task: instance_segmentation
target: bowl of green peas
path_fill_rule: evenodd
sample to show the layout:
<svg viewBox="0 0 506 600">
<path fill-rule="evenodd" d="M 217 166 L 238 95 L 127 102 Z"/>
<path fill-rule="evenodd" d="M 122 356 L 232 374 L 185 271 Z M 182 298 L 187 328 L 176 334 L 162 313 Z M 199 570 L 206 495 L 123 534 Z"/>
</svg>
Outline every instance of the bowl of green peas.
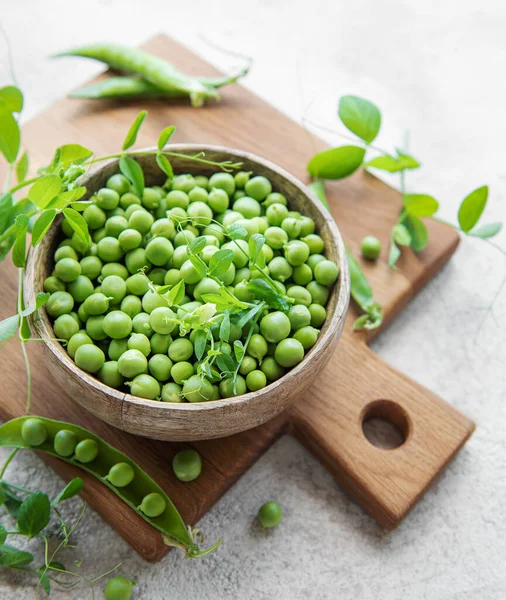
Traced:
<svg viewBox="0 0 506 600">
<path fill-rule="evenodd" d="M 45 306 L 33 315 L 32 324 L 43 344 L 47 365 L 75 401 L 106 422 L 132 433 L 160 440 L 185 441 L 223 437 L 255 427 L 277 415 L 304 392 L 326 364 L 342 332 L 349 301 L 349 277 L 343 241 L 332 217 L 305 185 L 277 165 L 249 153 L 224 147 L 183 144 L 167 146 L 174 175 L 168 178 L 156 162 L 156 148 L 135 155 L 145 180 L 142 187 L 121 173 L 117 159 L 110 160 L 86 177 L 87 201 L 82 215 L 89 229 L 89 242 L 82 241 L 62 216 L 55 220 L 45 237 L 30 253 L 24 281 L 25 304 L 32 305 L 41 290 L 51 294 Z"/>
</svg>

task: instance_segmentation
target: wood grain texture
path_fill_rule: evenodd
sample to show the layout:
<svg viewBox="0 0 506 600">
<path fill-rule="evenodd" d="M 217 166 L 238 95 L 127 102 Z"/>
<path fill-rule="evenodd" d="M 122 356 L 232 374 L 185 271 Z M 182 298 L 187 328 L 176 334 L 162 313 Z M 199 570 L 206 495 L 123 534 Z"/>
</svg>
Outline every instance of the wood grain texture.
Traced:
<svg viewBox="0 0 506 600">
<path fill-rule="evenodd" d="M 342 333 L 349 302 L 350 284 L 344 244 L 333 218 L 306 186 L 272 163 L 249 153 L 221 147 L 189 144 L 178 145 L 172 144 L 166 149 L 181 155 L 193 155 L 205 152 L 206 160 L 242 162 L 243 169 L 269 178 L 275 190 L 289 198 L 292 209 L 302 211 L 315 221 L 317 230 L 325 242 L 325 251 L 328 258 L 337 264 L 340 270 L 340 278 L 332 288 L 326 308 L 327 318 L 316 343 L 300 363 L 279 380 L 256 392 L 251 392 L 238 397 L 199 403 L 169 403 L 147 400 L 110 388 L 77 367 L 64 348 L 57 341 L 45 309 L 34 314 L 31 319 L 36 337 L 44 339 L 43 348 L 48 368 L 58 378 L 67 381 L 72 398 L 92 413 L 108 423 L 128 432 L 159 440 L 178 441 L 190 441 L 223 437 L 253 428 L 277 416 L 305 391 L 327 363 Z M 44 291 L 43 282 L 54 270 L 53 255 L 61 239 L 60 220 L 54 223 L 40 243 L 30 251 L 24 279 L 24 294 L 26 307 L 35 304 L 37 293 Z M 118 170 L 115 158 L 89 174 L 84 182 L 88 190 L 87 198 L 104 186 L 109 177 Z M 166 178 L 157 166 L 154 153 L 136 158 L 143 169 L 147 185 L 162 185 Z M 171 162 L 175 173 L 211 174 L 220 170 L 177 156 Z"/>
<path fill-rule="evenodd" d="M 159 442 L 136 437 L 105 424 L 69 398 L 68 381 L 58 382 L 50 376 L 37 341 L 29 346 L 33 366 L 34 394 L 31 412 L 84 425 L 135 459 L 169 494 L 187 522 L 195 524 L 212 505 L 288 428 L 333 471 L 339 480 L 366 509 L 385 526 L 392 527 L 400 521 L 469 436 L 475 425 L 433 394 L 396 372 L 367 349 L 364 335 L 351 334 L 351 325 L 358 312 L 352 305 L 342 339 L 322 375 L 293 408 L 258 428 L 224 439 L 191 443 L 203 456 L 204 468 L 200 479 L 185 485 L 175 480 L 169 465 L 174 452 L 189 444 Z M 224 89 L 222 104 L 193 110 L 186 102 L 142 102 L 150 112 L 139 138 L 139 147 L 152 145 L 162 127 L 176 124 L 178 141 L 239 147 L 269 159 L 304 181 L 307 158 L 326 145 L 239 85 Z M 419 255 L 404 250 L 396 272 L 389 270 L 386 264 L 387 241 L 401 204 L 399 193 L 365 172 L 359 172 L 350 178 L 328 186 L 331 211 L 346 242 L 356 251 L 363 236 L 372 231 L 381 238 L 385 250 L 377 264 L 362 263 L 385 313 L 385 326 L 447 261 L 459 243 L 457 233 L 432 221 L 427 222 L 430 238 L 429 247 Z M 102 154 L 116 151 L 140 106 L 136 103 L 116 104 L 109 101 L 89 102 L 64 100 L 39 115 L 24 127 L 24 143 L 31 153 L 33 169 L 48 162 L 56 145 L 77 141 Z M 158 560 L 168 549 L 160 545 L 159 534 L 87 474 L 82 475 L 86 483 L 83 496 L 146 560 Z M 371 446 L 360 432 L 364 409 L 376 400 L 390 400 L 396 404 L 375 405 L 399 422 L 407 421 L 409 433 L 406 443 L 397 450 L 383 451 Z M 3 351 L 1 418 L 6 419 L 23 414 L 25 405 L 22 356 L 14 340 Z M 203 61 L 163 35 L 148 43 L 147 48 L 170 60 L 180 68 L 194 74 L 216 74 Z M 15 304 L 17 279 L 15 270 L 7 261 L 0 266 L 0 318 L 10 315 Z M 51 464 L 65 479 L 77 474 L 74 468 L 51 458 Z"/>
</svg>

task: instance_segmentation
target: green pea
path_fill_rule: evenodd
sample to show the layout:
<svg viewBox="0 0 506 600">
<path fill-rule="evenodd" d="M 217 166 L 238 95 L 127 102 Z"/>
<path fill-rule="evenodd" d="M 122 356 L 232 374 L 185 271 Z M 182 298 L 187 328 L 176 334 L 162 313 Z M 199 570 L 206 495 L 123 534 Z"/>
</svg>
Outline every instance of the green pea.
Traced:
<svg viewBox="0 0 506 600">
<path fill-rule="evenodd" d="M 175 322 L 176 316 L 172 310 L 165 306 L 161 306 L 154 309 L 150 314 L 149 322 L 154 332 L 161 334 L 169 334 L 173 331 L 176 324 Z"/>
<path fill-rule="evenodd" d="M 241 375 L 237 375 L 235 379 L 231 377 L 229 377 L 221 381 L 219 385 L 219 391 L 222 397 L 225 398 L 236 396 L 239 396 L 246 393 L 247 389 L 245 379 Z"/>
<path fill-rule="evenodd" d="M 247 196 L 244 196 L 234 202 L 233 206 L 233 210 L 242 214 L 245 218 L 249 219 L 253 219 L 255 217 L 259 217 L 262 211 L 262 209 L 258 201 L 254 199 Z"/>
<path fill-rule="evenodd" d="M 70 293 L 76 302 L 82 302 L 93 293 L 94 289 L 92 281 L 88 277 L 83 275 L 79 275 L 75 280 L 69 283 L 67 288 L 69 293 Z"/>
<path fill-rule="evenodd" d="M 48 276 L 44 281 L 44 290 L 51 294 L 58 291 L 65 291 L 66 287 L 65 283 L 55 276 Z"/>
<path fill-rule="evenodd" d="M 107 180 L 106 187 L 115 191 L 121 196 L 129 192 L 130 188 L 130 183 L 124 175 L 120 174 L 114 174 Z"/>
<path fill-rule="evenodd" d="M 267 353 L 268 348 L 266 339 L 262 335 L 254 333 L 251 337 L 248 345 L 246 349 L 246 353 L 250 356 L 257 359 L 260 362 Z"/>
<path fill-rule="evenodd" d="M 144 312 L 143 312 L 136 315 L 132 320 L 132 327 L 134 333 L 143 333 L 146 337 L 150 338 L 154 333 L 149 323 L 149 314 Z"/>
<path fill-rule="evenodd" d="M 287 217 L 282 221 L 281 227 L 287 234 L 289 238 L 294 239 L 299 237 L 301 229 L 301 224 L 298 218 L 292 217 Z"/>
<path fill-rule="evenodd" d="M 69 430 L 63 429 L 57 432 L 54 438 L 54 449 L 57 454 L 64 457 L 69 457 L 74 454 L 78 439 L 75 433 Z"/>
<path fill-rule="evenodd" d="M 105 361 L 105 356 L 103 350 L 92 344 L 86 344 L 79 346 L 75 354 L 75 362 L 78 367 L 87 372 L 92 373 L 96 373 L 103 365 Z"/>
<path fill-rule="evenodd" d="M 280 256 L 276 256 L 270 261 L 268 265 L 270 274 L 273 279 L 283 282 L 287 280 L 292 276 L 293 270 L 291 265 L 286 258 Z"/>
<path fill-rule="evenodd" d="M 170 373 L 173 366 L 173 362 L 167 355 L 163 354 L 154 354 L 149 360 L 148 365 L 149 373 L 159 381 L 167 381 L 170 377 Z"/>
<path fill-rule="evenodd" d="M 212 175 L 209 179 L 209 188 L 221 189 L 225 191 L 228 196 L 232 196 L 235 191 L 236 185 L 234 178 L 235 177 L 229 173 L 219 172 Z"/>
<path fill-rule="evenodd" d="M 125 297 L 121 302 L 120 309 L 131 318 L 142 312 L 142 303 L 139 297 L 132 294 Z"/>
<path fill-rule="evenodd" d="M 261 201 L 265 199 L 272 191 L 272 186 L 269 180 L 262 176 L 255 176 L 247 181 L 244 187 L 246 194 L 257 201 Z"/>
<path fill-rule="evenodd" d="M 269 381 L 275 381 L 281 378 L 285 373 L 285 369 L 280 365 L 277 362 L 272 356 L 267 356 L 262 362 L 260 366 L 261 371 L 264 373 Z"/>
<path fill-rule="evenodd" d="M 165 274 L 164 279 L 164 284 L 174 286 L 182 280 L 182 277 L 180 273 L 179 269 L 175 269 L 173 268 L 168 270 Z"/>
<path fill-rule="evenodd" d="M 145 188 L 143 194 L 142 200 L 142 204 L 145 208 L 149 210 L 153 210 L 157 208 L 159 204 L 161 199 L 160 195 L 157 190 L 150 188 Z"/>
<path fill-rule="evenodd" d="M 253 370 L 247 374 L 246 379 L 246 385 L 250 391 L 257 391 L 263 388 L 267 385 L 267 379 L 265 374 L 260 370 Z"/>
<path fill-rule="evenodd" d="M 314 234 L 310 234 L 301 239 L 302 241 L 308 245 L 311 254 L 321 254 L 324 249 L 324 242 L 322 238 L 318 235 Z"/>
<path fill-rule="evenodd" d="M 128 228 L 128 223 L 127 219 L 123 216 L 119 215 L 115 215 L 108 218 L 105 224 L 106 233 L 107 235 L 115 238 L 119 238 L 120 234 Z M 120 247 L 123 248 L 121 244 L 120 242 Z"/>
<path fill-rule="evenodd" d="M 130 386 L 130 393 L 134 396 L 154 400 L 160 396 L 160 385 L 154 377 L 143 373 L 135 377 L 132 382 L 126 384 Z"/>
<path fill-rule="evenodd" d="M 87 256 L 82 258 L 80 262 L 81 266 L 81 274 L 87 277 L 91 280 L 96 279 L 99 275 L 101 271 L 103 264 L 98 256 Z"/>
<path fill-rule="evenodd" d="M 337 279 L 339 275 L 339 269 L 337 265 L 333 262 L 328 260 L 323 260 L 318 263 L 315 268 L 314 274 L 315 280 L 319 283 L 323 285 L 328 286 L 332 285 Z"/>
<path fill-rule="evenodd" d="M 258 518 L 260 525 L 264 528 L 270 528 L 274 527 L 279 524 L 282 519 L 282 512 L 281 508 L 277 502 L 269 501 L 263 505 L 259 510 L 258 514 Z"/>
<path fill-rule="evenodd" d="M 249 260 L 249 250 L 248 243 L 243 240 L 239 239 L 234 241 L 228 242 L 222 245 L 222 250 L 230 250 L 234 253 L 233 260 L 233 264 L 238 268 L 243 268 L 248 264 Z"/>
<path fill-rule="evenodd" d="M 142 296 L 146 294 L 149 289 L 149 281 L 142 273 L 137 273 L 132 275 L 126 279 L 126 288 L 128 293 L 138 296 Z"/>
<path fill-rule="evenodd" d="M 151 347 L 149 339 L 145 334 L 141 333 L 133 333 L 128 340 L 128 348 L 131 350 L 137 350 L 141 352 L 145 357 L 149 356 L 151 351 Z"/>
<path fill-rule="evenodd" d="M 159 307 L 167 308 L 167 300 L 160 295 L 155 292 L 148 290 L 144 295 L 142 299 L 142 306 L 144 311 L 149 314 Z"/>
<path fill-rule="evenodd" d="M 105 600 L 130 600 L 133 592 L 133 587 L 136 583 L 134 580 L 128 579 L 122 576 L 115 576 L 108 581 L 104 589 L 104 596 Z"/>
<path fill-rule="evenodd" d="M 211 207 L 204 202 L 194 202 L 188 206 L 187 211 L 188 216 L 192 219 L 193 224 L 198 227 L 204 227 L 209 225 L 214 215 Z"/>
<path fill-rule="evenodd" d="M 208 380 L 198 375 L 193 375 L 185 381 L 182 391 L 184 397 L 190 402 L 200 402 L 210 400 L 213 394 L 212 385 Z"/>
<path fill-rule="evenodd" d="M 186 361 L 193 355 L 193 346 L 192 342 L 188 339 L 184 338 L 180 338 L 173 341 L 170 345 L 168 350 L 168 354 L 171 359 L 175 362 L 179 362 Z"/>
<path fill-rule="evenodd" d="M 174 381 L 175 382 L 180 385 L 194 374 L 194 368 L 192 364 L 186 361 L 181 361 L 174 364 L 171 370 L 171 376 Z"/>
<path fill-rule="evenodd" d="M 269 206 L 266 211 L 266 216 L 269 226 L 280 226 L 285 218 L 287 218 L 288 214 L 288 210 L 284 204 L 278 203 L 274 203 Z"/>
<path fill-rule="evenodd" d="M 97 249 L 98 257 L 105 262 L 115 262 L 122 258 L 123 254 L 123 251 L 118 240 L 114 237 L 105 235 L 97 244 Z"/>
<path fill-rule="evenodd" d="M 134 229 L 138 231 L 142 234 L 149 233 L 150 229 L 154 222 L 154 217 L 148 212 L 144 210 L 136 210 L 128 217 L 128 228 Z"/>
<path fill-rule="evenodd" d="M 319 334 L 319 330 L 313 327 L 308 325 L 300 328 L 294 333 L 293 338 L 299 342 L 300 342 L 304 349 L 307 350 L 311 348 L 316 342 Z"/>
<path fill-rule="evenodd" d="M 124 378 L 119 372 L 118 368 L 118 364 L 116 360 L 112 360 L 104 363 L 104 364 L 98 372 L 97 375 L 100 381 L 106 385 L 113 388 L 117 389 L 121 387 L 124 382 Z"/>
<path fill-rule="evenodd" d="M 167 355 L 169 345 L 172 341 L 172 337 L 169 335 L 154 333 L 150 339 L 151 350 L 153 354 L 163 354 Z"/>
<path fill-rule="evenodd" d="M 71 337 L 78 333 L 79 329 L 79 325 L 77 321 L 69 314 L 63 314 L 58 317 L 53 324 L 53 329 L 56 337 L 60 339 L 70 340 Z"/>
<path fill-rule="evenodd" d="M 135 475 L 134 470 L 130 464 L 123 462 L 115 464 L 111 467 L 106 478 L 113 486 L 118 487 L 124 487 L 130 484 L 133 480 Z"/>
<path fill-rule="evenodd" d="M 140 351 L 136 349 L 129 349 L 120 356 L 118 360 L 118 369 L 119 373 L 128 379 L 131 379 L 141 374 L 146 373 L 148 363 L 145 355 Z"/>
<path fill-rule="evenodd" d="M 109 299 L 104 293 L 100 292 L 98 293 L 94 293 L 87 297 L 83 304 L 85 310 L 88 315 L 93 316 L 100 315 L 104 313 L 108 310 L 109 306 Z"/>
<path fill-rule="evenodd" d="M 106 188 L 101 188 L 97 193 L 95 199 L 96 205 L 105 210 L 111 210 L 117 207 L 119 203 L 119 196 L 118 192 L 112 189 Z"/>
<path fill-rule="evenodd" d="M 121 339 L 126 337 L 132 332 L 132 320 L 128 314 L 119 310 L 113 310 L 106 315 L 102 325 L 105 333 L 110 337 L 114 339 Z"/>
<path fill-rule="evenodd" d="M 146 258 L 153 264 L 159 266 L 165 265 L 171 258 L 174 252 L 174 247 L 171 242 L 171 241 L 163 237 L 156 237 L 150 241 L 146 247 L 145 254 Z"/>
<path fill-rule="evenodd" d="M 97 231 L 93 231 L 91 236 L 93 241 L 97 246 L 97 253 L 98 251 L 98 242 L 104 238 L 105 237 L 106 237 L 105 227 L 100 227 L 102 228 L 95 230 Z"/>
<path fill-rule="evenodd" d="M 174 240 L 174 246 L 177 247 L 185 245 L 191 244 L 197 236 L 191 231 L 184 230 L 179 232 L 175 235 Z"/>
<path fill-rule="evenodd" d="M 151 234 L 155 237 L 161 237 L 169 239 L 173 238 L 175 234 L 175 227 L 173 222 L 169 219 L 164 217 L 158 219 L 152 224 L 151 229 Z"/>
<path fill-rule="evenodd" d="M 111 340 L 108 350 L 108 357 L 113 361 L 118 361 L 121 355 L 128 350 L 128 339 L 127 338 L 123 339 L 115 339 Z"/>
<path fill-rule="evenodd" d="M 315 301 L 310 290 L 315 289 L 313 284 L 320 285 L 313 281 L 312 281 L 305 288 L 301 286 L 290 286 L 286 292 L 288 297 L 294 300 L 295 304 L 301 304 L 305 306 L 309 306 L 313 301 Z"/>
<path fill-rule="evenodd" d="M 318 304 L 325 306 L 328 300 L 329 294 L 328 288 L 322 285 L 315 281 L 311 281 L 306 287 L 307 290 L 310 294 L 313 303 Z"/>
<path fill-rule="evenodd" d="M 234 178 L 234 182 L 236 187 L 242 189 L 246 184 L 250 178 L 252 172 L 240 171 L 235 174 Z"/>
<path fill-rule="evenodd" d="M 141 200 L 134 194 L 130 192 L 125 192 L 127 193 L 122 194 L 120 200 L 120 205 L 121 205 L 123 209 L 126 209 L 130 206 L 135 205 L 139 205 L 141 204 Z"/>
<path fill-rule="evenodd" d="M 112 276 L 118 277 L 126 281 L 129 276 L 128 269 L 121 263 L 112 262 L 104 265 L 101 270 L 101 278 L 103 279 L 107 277 Z"/>
<path fill-rule="evenodd" d="M 159 493 L 153 492 L 144 497 L 141 504 L 138 508 L 142 512 L 148 517 L 153 518 L 160 516 L 165 510 L 166 506 L 166 501 Z"/>
<path fill-rule="evenodd" d="M 164 402 L 174 402 L 179 403 L 183 401 L 182 391 L 182 387 L 176 383 L 171 382 L 166 384 L 162 387 L 161 396 L 161 400 Z"/>
<path fill-rule="evenodd" d="M 299 363 L 304 357 L 304 347 L 296 338 L 287 338 L 282 340 L 277 344 L 274 356 L 277 363 L 283 367 L 292 367 Z"/>
<path fill-rule="evenodd" d="M 311 314 L 309 310 L 306 306 L 300 304 L 296 304 L 290 308 L 288 313 L 288 317 L 290 321 L 292 331 L 295 331 L 301 328 L 309 325 L 311 321 Z"/>
<path fill-rule="evenodd" d="M 43 444 L 47 438 L 47 429 L 42 420 L 35 418 L 30 418 L 23 422 L 21 429 L 21 436 L 24 442 L 31 446 L 37 447 Z"/>
<path fill-rule="evenodd" d="M 72 258 L 63 258 L 56 263 L 54 271 L 55 276 L 66 283 L 71 282 L 78 278 L 81 273 L 82 269 L 80 263 L 76 260 Z"/>
<path fill-rule="evenodd" d="M 288 241 L 288 234 L 282 228 L 275 226 L 269 228 L 265 231 L 264 235 L 266 242 L 272 249 L 281 249 Z"/>
<path fill-rule="evenodd" d="M 102 280 L 101 287 L 102 293 L 109 298 L 110 302 L 117 304 L 121 302 L 125 296 L 127 291 L 126 281 L 120 277 L 116 275 L 109 275 Z"/>
<path fill-rule="evenodd" d="M 264 316 L 260 322 L 260 330 L 263 337 L 269 342 L 276 343 L 287 337 L 290 333 L 291 325 L 288 317 L 283 313 L 279 311 L 275 311 Z"/>
<path fill-rule="evenodd" d="M 367 236 L 362 239 L 361 245 L 361 252 L 364 257 L 370 260 L 375 260 L 379 257 L 382 248 L 381 243 L 379 239 L 373 236 Z"/>
<path fill-rule="evenodd" d="M 75 449 L 75 454 L 76 460 L 80 462 L 85 464 L 94 461 L 97 457 L 99 453 L 99 449 L 98 445 L 96 441 L 91 439 L 85 439 L 78 443 Z"/>
<path fill-rule="evenodd" d="M 93 340 L 98 341 L 102 341 L 106 339 L 107 335 L 103 329 L 104 315 L 100 315 L 98 316 L 90 316 L 86 321 L 86 332 Z"/>
<path fill-rule="evenodd" d="M 315 224 L 314 220 L 309 217 L 305 216 L 301 216 L 299 220 L 301 224 L 301 230 L 300 235 L 304 237 L 314 233 L 315 229 Z"/>
<path fill-rule="evenodd" d="M 197 202 L 202 202 L 207 203 L 208 199 L 208 191 L 204 187 L 197 186 L 191 190 L 188 195 L 190 203 Z"/>
<path fill-rule="evenodd" d="M 166 216 L 171 219 L 174 223 L 176 225 L 180 224 L 187 220 L 188 217 L 186 211 L 182 208 L 178 207 L 174 207 L 167 211 Z"/>
<path fill-rule="evenodd" d="M 309 256 L 309 247 L 303 242 L 299 240 L 290 240 L 284 247 L 284 253 L 285 257 L 289 263 L 293 266 L 299 266 L 305 263 Z"/>
<path fill-rule="evenodd" d="M 192 449 L 186 449 L 179 452 L 173 457 L 172 466 L 174 473 L 179 480 L 185 482 L 189 482 L 198 478 L 202 470 L 202 462 L 200 456 L 196 450 Z"/>
<path fill-rule="evenodd" d="M 311 320 L 310 325 L 317 328 L 321 327 L 325 321 L 326 317 L 326 311 L 324 307 L 319 304 L 311 304 L 308 308 L 311 316 Z"/>
<path fill-rule="evenodd" d="M 294 282 L 298 285 L 303 286 L 307 285 L 313 278 L 313 272 L 308 264 L 302 264 L 293 268 L 293 278 Z"/>
<path fill-rule="evenodd" d="M 229 197 L 225 191 L 218 188 L 213 188 L 209 193 L 207 202 L 209 206 L 214 212 L 219 213 L 224 213 L 228 209 L 230 201 Z"/>
<path fill-rule="evenodd" d="M 70 337 L 67 346 L 67 351 L 70 357 L 74 358 L 76 352 L 79 347 L 85 344 L 93 344 L 92 339 L 83 331 L 79 331 Z"/>
<path fill-rule="evenodd" d="M 70 258 L 76 261 L 78 260 L 78 256 L 75 250 L 71 246 L 62 246 L 57 249 L 54 255 L 55 263 L 65 258 Z"/>
<path fill-rule="evenodd" d="M 181 190 L 176 189 L 171 191 L 167 195 L 167 205 L 169 209 L 178 208 L 185 210 L 187 209 L 190 203 L 189 199 L 188 194 Z"/>
</svg>

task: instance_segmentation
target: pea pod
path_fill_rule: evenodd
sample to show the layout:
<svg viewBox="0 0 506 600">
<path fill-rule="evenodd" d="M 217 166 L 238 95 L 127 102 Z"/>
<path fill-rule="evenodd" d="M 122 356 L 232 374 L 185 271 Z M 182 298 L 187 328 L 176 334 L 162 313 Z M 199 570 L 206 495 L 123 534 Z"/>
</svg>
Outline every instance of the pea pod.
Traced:
<svg viewBox="0 0 506 600">
<path fill-rule="evenodd" d="M 181 548 L 189 558 L 199 557 L 215 550 L 221 544 L 221 539 L 209 549 L 203 550 L 199 549 L 195 538 L 201 536 L 199 531 L 186 526 L 176 508 L 160 486 L 127 456 L 91 432 L 74 424 L 52 420 L 41 417 L 20 417 L 7 422 L 0 427 L 0 446 L 41 451 L 61 459 L 90 473 L 110 489 L 139 515 L 161 532 L 164 542 L 168 545 Z M 75 452 L 69 456 L 63 456 L 55 451 L 54 443 L 55 437 L 62 429 L 75 435 L 74 442 L 78 445 L 86 439 L 98 447 L 98 453 L 94 459 L 87 463 L 78 462 Z M 111 468 L 121 463 L 125 463 L 130 466 L 134 474 L 133 480 L 129 484 L 119 488 L 114 486 L 107 477 Z M 157 494 L 163 499 L 165 506 L 163 511 L 159 516 L 149 517 L 138 508 L 146 498 L 153 494 Z"/>
<path fill-rule="evenodd" d="M 79 56 L 93 59 L 103 62 L 113 69 L 138 75 L 164 92 L 183 92 L 189 96 L 194 106 L 201 106 L 207 98 L 219 99 L 219 94 L 212 86 L 202 83 L 198 78 L 192 77 L 180 72 L 171 64 L 159 57 L 139 49 L 115 44 L 104 43 L 81 47 L 58 54 L 57 56 Z"/>
<path fill-rule="evenodd" d="M 186 91 L 178 90 L 165 91 L 143 79 L 133 77 L 120 76 L 108 78 L 72 92 L 71 97 L 87 99 L 115 99 L 139 97 L 150 98 L 171 98 L 184 97 L 188 95 Z M 220 77 L 198 77 L 197 79 L 203 84 L 214 88 L 218 88 L 228 84 L 234 83 L 248 72 L 249 68 L 247 67 L 231 75 Z"/>
</svg>

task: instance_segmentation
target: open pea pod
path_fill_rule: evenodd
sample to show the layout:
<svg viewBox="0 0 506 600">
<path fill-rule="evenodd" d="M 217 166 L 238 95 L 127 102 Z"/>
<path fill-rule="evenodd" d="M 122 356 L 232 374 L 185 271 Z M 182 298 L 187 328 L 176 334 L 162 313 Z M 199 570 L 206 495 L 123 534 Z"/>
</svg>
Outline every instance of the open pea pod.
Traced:
<svg viewBox="0 0 506 600">
<path fill-rule="evenodd" d="M 161 532 L 164 542 L 168 545 L 178 547 L 184 551 L 189 558 L 200 557 L 213 551 L 221 544 L 221 539 L 210 548 L 203 550 L 199 549 L 196 539 L 202 537 L 199 531 L 186 526 L 175 506 L 161 487 L 127 456 L 88 430 L 70 423 L 57 421 L 41 417 L 20 417 L 7 422 L 0 427 L 0 446 L 41 451 L 61 459 L 90 473 L 110 489 L 144 519 Z M 62 456 L 54 450 L 54 437 L 63 429 L 74 432 L 78 443 L 85 440 L 93 440 L 98 445 L 98 453 L 95 459 L 86 463 L 79 462 L 74 454 L 67 457 Z M 133 469 L 134 475 L 133 480 L 126 486 L 119 488 L 111 484 L 107 477 L 111 467 L 119 463 L 127 463 Z M 35 419 L 45 427 L 44 442 L 31 445 L 24 438 L 22 432 L 23 424 L 29 419 Z M 141 511 L 139 507 L 146 496 L 155 493 L 159 494 L 165 502 L 165 509 L 158 517 L 149 517 Z"/>
</svg>

